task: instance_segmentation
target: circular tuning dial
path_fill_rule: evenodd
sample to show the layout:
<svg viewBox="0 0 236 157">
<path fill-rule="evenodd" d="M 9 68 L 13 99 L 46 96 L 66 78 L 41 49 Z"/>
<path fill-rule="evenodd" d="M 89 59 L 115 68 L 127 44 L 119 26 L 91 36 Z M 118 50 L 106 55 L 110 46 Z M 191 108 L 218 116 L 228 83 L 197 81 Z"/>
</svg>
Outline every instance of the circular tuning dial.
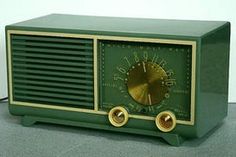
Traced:
<svg viewBox="0 0 236 157">
<path fill-rule="evenodd" d="M 165 85 L 165 81 L 168 77 L 166 73 L 163 68 L 159 65 L 155 63 L 151 62 L 146 62 L 142 61 L 144 62 L 139 62 L 133 66 L 131 68 L 127 74 L 127 83 L 128 91 L 131 97 L 137 102 L 143 105 L 152 105 L 157 104 L 162 101 L 165 97 L 165 95 L 168 91 L 168 87 Z"/>
</svg>

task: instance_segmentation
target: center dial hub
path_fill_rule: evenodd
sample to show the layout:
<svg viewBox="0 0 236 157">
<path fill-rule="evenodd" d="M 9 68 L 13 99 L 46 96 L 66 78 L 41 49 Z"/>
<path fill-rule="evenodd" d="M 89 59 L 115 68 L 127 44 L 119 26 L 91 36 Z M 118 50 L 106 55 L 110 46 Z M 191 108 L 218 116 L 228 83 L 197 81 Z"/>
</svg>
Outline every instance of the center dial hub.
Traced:
<svg viewBox="0 0 236 157">
<path fill-rule="evenodd" d="M 135 65 L 131 67 L 127 74 L 127 82 L 128 92 L 133 99 L 137 102 L 143 105 L 152 105 L 160 103 L 165 97 L 165 96 L 168 92 L 168 86 L 165 85 L 165 81 L 168 77 L 166 73 L 163 68 L 159 65 L 155 63 L 151 62 L 146 62 L 142 61 L 144 62 L 139 62 L 135 64 Z"/>
</svg>

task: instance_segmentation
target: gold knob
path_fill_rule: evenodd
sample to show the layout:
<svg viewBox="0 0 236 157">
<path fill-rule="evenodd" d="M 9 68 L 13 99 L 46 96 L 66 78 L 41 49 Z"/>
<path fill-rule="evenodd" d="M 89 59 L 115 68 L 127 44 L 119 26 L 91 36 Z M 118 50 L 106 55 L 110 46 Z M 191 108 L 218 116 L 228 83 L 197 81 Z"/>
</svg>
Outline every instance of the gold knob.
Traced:
<svg viewBox="0 0 236 157">
<path fill-rule="evenodd" d="M 141 104 L 146 105 L 151 105 L 156 104 L 160 102 L 165 98 L 165 94 L 168 92 L 168 88 L 165 84 L 165 81 L 168 77 L 166 73 L 163 68 L 159 65 L 155 63 L 149 62 L 139 62 L 131 68 L 127 74 L 127 83 L 128 91 L 131 97 L 136 101 Z"/>
<path fill-rule="evenodd" d="M 116 127 L 120 127 L 126 124 L 128 120 L 128 113 L 126 109 L 120 106 L 118 106 L 113 108 L 109 111 L 108 116 L 109 120 L 112 125 Z"/>
<path fill-rule="evenodd" d="M 176 118 L 174 114 L 175 113 L 173 113 L 170 111 L 164 111 L 160 113 L 159 113 L 156 118 L 155 121 L 157 128 L 163 132 L 169 132 L 173 130 L 175 128 L 176 124 Z"/>
</svg>

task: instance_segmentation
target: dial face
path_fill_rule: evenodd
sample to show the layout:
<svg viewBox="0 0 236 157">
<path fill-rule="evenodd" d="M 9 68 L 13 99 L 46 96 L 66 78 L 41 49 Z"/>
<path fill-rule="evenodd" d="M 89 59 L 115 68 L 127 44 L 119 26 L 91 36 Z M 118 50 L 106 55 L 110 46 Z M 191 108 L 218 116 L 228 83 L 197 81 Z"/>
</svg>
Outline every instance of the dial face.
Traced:
<svg viewBox="0 0 236 157">
<path fill-rule="evenodd" d="M 170 110 L 175 113 L 177 119 L 189 121 L 190 119 L 190 109 L 191 87 L 191 46 L 184 45 L 153 43 L 133 42 L 111 41 L 99 41 L 99 63 L 100 67 L 99 72 L 100 89 L 99 110 L 108 111 L 113 107 L 122 105 L 127 108 L 130 114 L 150 116 L 155 116 L 160 112 L 166 110 Z"/>
<path fill-rule="evenodd" d="M 168 81 L 168 77 L 166 73 L 163 68 L 159 65 L 155 63 L 144 61 L 137 63 L 131 67 L 127 73 L 127 77 L 126 82 L 128 90 L 128 92 L 133 99 L 137 102 L 143 105 L 154 105 L 159 103 L 164 99 L 166 94 L 168 94 L 168 87 L 166 84 L 167 79 Z"/>
</svg>

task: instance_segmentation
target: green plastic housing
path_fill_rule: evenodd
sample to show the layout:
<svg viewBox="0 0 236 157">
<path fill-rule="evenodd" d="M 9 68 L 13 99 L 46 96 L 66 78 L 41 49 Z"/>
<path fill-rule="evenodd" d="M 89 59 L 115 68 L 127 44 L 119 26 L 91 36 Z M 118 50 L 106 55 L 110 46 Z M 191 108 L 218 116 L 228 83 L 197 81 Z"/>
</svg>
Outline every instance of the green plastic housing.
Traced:
<svg viewBox="0 0 236 157">
<path fill-rule="evenodd" d="M 53 14 L 50 15 L 18 23 L 6 26 L 8 73 L 9 109 L 10 113 L 14 115 L 23 116 L 22 124 L 26 126 L 32 125 L 36 122 L 45 122 L 84 127 L 105 130 L 160 137 L 166 140 L 169 144 L 179 146 L 184 139 L 199 138 L 203 136 L 212 129 L 226 117 L 228 106 L 228 86 L 229 64 L 230 23 L 221 21 L 196 21 L 174 20 L 145 19 L 133 18 L 124 18 L 102 17 L 84 16 Z M 37 32 L 32 37 L 39 36 L 41 32 L 47 39 L 47 34 L 50 34 L 50 40 L 45 39 L 44 44 L 54 39 L 63 43 L 63 35 L 67 34 L 65 42 L 74 42 L 69 39 L 77 37 L 82 39 L 96 36 L 98 41 L 100 37 L 110 38 L 109 37 L 121 40 L 123 38 L 142 39 L 146 39 L 167 41 L 188 41 L 196 43 L 195 52 L 195 64 L 194 83 L 194 94 L 192 98 L 194 105 L 193 111 L 194 115 L 192 124 L 177 124 L 173 131 L 166 133 L 162 132 L 155 127 L 155 122 L 150 120 L 131 118 L 125 126 L 118 128 L 111 125 L 108 119 L 107 113 L 101 112 L 101 115 L 94 112 L 83 112 L 91 109 L 95 103 L 84 107 L 78 106 L 81 110 L 73 109 L 78 107 L 67 103 L 63 103 L 63 97 L 60 97 L 62 104 L 57 105 L 53 104 L 57 108 L 47 107 L 51 103 L 45 103 L 38 99 L 30 101 L 22 94 L 16 94 L 22 91 L 21 84 L 17 84 L 17 76 L 25 77 L 16 73 L 17 67 L 13 59 L 24 59 L 24 57 L 15 58 L 12 54 L 14 50 L 14 43 L 19 44 L 13 35 L 28 35 L 33 32 Z M 91 88 L 100 89 L 100 75 L 94 75 L 93 86 Z M 91 69 L 96 71 L 99 67 L 100 58 L 98 57 L 98 63 L 94 63 Z M 97 97 L 91 98 L 91 102 L 101 98 L 98 91 Z M 97 45 L 93 45 L 93 52 L 97 50 Z M 84 43 L 95 44 L 92 42 L 83 40 Z M 42 105 L 29 105 L 33 102 L 35 104 L 44 104 Z M 93 109 L 99 111 L 99 103 L 98 106 Z M 45 95 L 43 92 L 35 92 L 38 94 Z M 64 98 L 68 101 L 67 94 Z M 53 33 L 57 36 L 53 39 Z M 24 97 L 18 100 L 18 96 Z M 24 44 L 28 42 L 25 38 Z M 111 61 L 117 58 L 110 58 Z M 93 56 L 99 55 L 93 53 Z M 85 45 L 84 49 L 88 49 Z M 91 77 L 87 74 L 86 77 Z M 74 81 L 73 79 L 68 81 Z M 27 92 L 27 89 L 23 92 Z"/>
</svg>

